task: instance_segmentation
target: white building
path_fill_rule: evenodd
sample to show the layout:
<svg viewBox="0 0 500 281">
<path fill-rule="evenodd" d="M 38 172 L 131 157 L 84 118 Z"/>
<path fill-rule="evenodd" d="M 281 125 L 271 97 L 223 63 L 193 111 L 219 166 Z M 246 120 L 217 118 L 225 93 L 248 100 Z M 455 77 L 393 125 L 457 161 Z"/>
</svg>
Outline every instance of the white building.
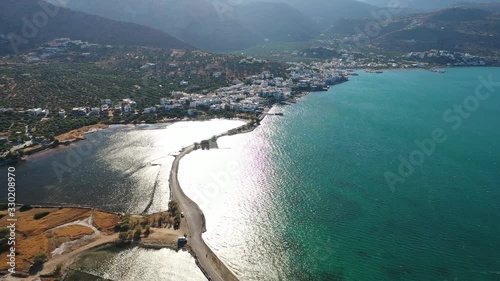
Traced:
<svg viewBox="0 0 500 281">
<path fill-rule="evenodd" d="M 100 114 L 100 108 L 98 107 L 93 107 L 95 108 L 91 108 L 88 114 L 90 116 L 96 116 Z"/>
<path fill-rule="evenodd" d="M 145 108 L 143 112 L 145 114 L 151 114 L 156 112 L 156 108 L 155 107 L 151 107 L 149 108 Z"/>
<path fill-rule="evenodd" d="M 102 105 L 111 105 L 112 103 L 110 99 L 102 99 L 101 102 Z"/>
<path fill-rule="evenodd" d="M 35 116 L 41 115 L 43 112 L 44 111 L 40 108 L 35 108 L 37 109 L 33 108 L 35 109 L 30 109 L 29 108 L 28 113 Z"/>
<path fill-rule="evenodd" d="M 124 104 L 123 107 L 123 113 L 126 114 L 130 114 L 132 112 L 132 108 L 131 108 L 130 104 Z"/>
</svg>

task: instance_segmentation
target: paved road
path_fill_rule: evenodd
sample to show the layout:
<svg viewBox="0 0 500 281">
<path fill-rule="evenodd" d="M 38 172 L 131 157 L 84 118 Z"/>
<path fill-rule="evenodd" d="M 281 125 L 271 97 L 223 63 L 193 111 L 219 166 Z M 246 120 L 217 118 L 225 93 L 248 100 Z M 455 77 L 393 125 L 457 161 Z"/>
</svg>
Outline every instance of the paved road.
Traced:
<svg viewBox="0 0 500 281">
<path fill-rule="evenodd" d="M 180 186 L 178 179 L 178 171 L 180 160 L 186 155 L 194 150 L 194 144 L 182 150 L 180 154 L 176 156 L 174 162 L 173 162 L 169 180 L 171 191 L 171 198 L 178 202 L 180 208 L 185 214 L 188 229 L 191 237 L 188 237 L 188 243 L 194 253 L 200 268 L 202 269 L 209 280 L 218 281 L 238 281 L 238 279 L 210 249 L 206 244 L 202 238 L 202 233 L 206 231 L 205 218 L 203 213 L 197 204 L 184 194 Z"/>
</svg>

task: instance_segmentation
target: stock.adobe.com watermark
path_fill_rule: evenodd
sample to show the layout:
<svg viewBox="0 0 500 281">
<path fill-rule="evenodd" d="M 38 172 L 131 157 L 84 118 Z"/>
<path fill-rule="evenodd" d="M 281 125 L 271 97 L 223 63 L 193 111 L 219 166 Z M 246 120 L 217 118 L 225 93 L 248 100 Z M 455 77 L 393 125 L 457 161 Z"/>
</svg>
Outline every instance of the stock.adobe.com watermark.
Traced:
<svg viewBox="0 0 500 281">
<path fill-rule="evenodd" d="M 31 15 L 26 15 L 19 19 L 22 22 L 21 29 L 16 32 L 10 32 L 3 38 L 1 42 L 10 44 L 14 52 L 18 53 L 21 46 L 29 43 L 29 40 L 36 38 L 39 34 L 40 30 L 48 24 L 50 19 L 57 15 L 59 11 L 60 6 L 56 4 L 62 4 L 62 0 L 52 0 L 55 4 L 51 4 L 45 1 L 41 0 L 37 2 L 40 9 Z"/>
<path fill-rule="evenodd" d="M 209 0 L 207 1 L 211 3 L 220 19 L 222 20 L 226 19 L 230 19 L 234 17 L 234 11 L 236 6 L 241 4 L 243 2 L 240 0 Z"/>
<path fill-rule="evenodd" d="M 214 200 L 217 201 L 218 198 L 225 198 L 224 193 L 227 193 L 234 189 L 234 184 L 233 179 L 238 176 L 242 168 L 241 164 L 237 161 L 233 160 L 225 164 L 225 169 L 217 172 L 213 172 L 209 174 L 210 180 L 204 184 L 202 188 L 192 195 L 191 199 L 205 212 L 214 214 L 213 217 L 221 217 L 220 213 L 226 211 L 222 208 L 213 204 Z"/>
<path fill-rule="evenodd" d="M 107 135 L 103 134 L 95 134 L 95 137 L 78 143 L 78 147 L 69 151 L 66 155 L 64 159 L 51 162 L 52 169 L 59 182 L 63 182 L 67 176 L 69 176 L 79 169 L 80 165 L 81 165 L 85 162 L 85 158 L 93 154 L 102 144 L 108 137 Z"/>
<path fill-rule="evenodd" d="M 435 152 L 438 146 L 444 143 L 449 139 L 445 129 L 438 127 L 431 131 L 429 137 L 415 140 L 416 149 L 411 152 L 407 157 L 400 155 L 398 159 L 399 164 L 396 171 L 386 171 L 383 175 L 391 191 L 394 192 L 398 183 L 401 184 L 405 182 L 407 178 L 411 176 L 415 173 L 416 167 L 421 167 L 425 163 L 426 157 L 432 156 Z M 455 131 L 460 128 L 465 120 L 471 117 L 473 113 L 479 109 L 480 105 L 490 98 L 495 92 L 496 88 L 500 88 L 500 81 L 494 82 L 491 73 L 487 79 L 481 76 L 479 78 L 479 83 L 476 88 L 474 94 L 468 95 L 460 104 L 455 104 L 444 112 L 442 116 L 444 122 L 450 126 L 451 130 Z"/>
<path fill-rule="evenodd" d="M 16 180 L 15 167 L 9 167 L 7 171 L 7 179 L 8 181 L 7 185 L 8 197 L 7 221 L 8 225 L 6 227 L 8 230 L 8 238 L 6 242 L 8 248 L 6 256 L 7 256 L 8 272 L 13 274 L 16 273 L 16 224 L 17 220 L 16 215 Z"/>
<path fill-rule="evenodd" d="M 391 20 L 401 14 L 405 6 L 407 1 L 399 0 L 391 0 L 387 3 L 386 7 L 376 11 L 371 11 L 370 13 L 373 19 L 373 20 L 366 23 L 364 27 L 356 26 L 354 29 L 356 35 L 353 35 L 351 38 L 358 47 L 362 45 L 368 45 L 371 43 L 371 39 L 378 37 L 382 33 L 382 28 L 387 26 L 390 21 Z"/>
</svg>

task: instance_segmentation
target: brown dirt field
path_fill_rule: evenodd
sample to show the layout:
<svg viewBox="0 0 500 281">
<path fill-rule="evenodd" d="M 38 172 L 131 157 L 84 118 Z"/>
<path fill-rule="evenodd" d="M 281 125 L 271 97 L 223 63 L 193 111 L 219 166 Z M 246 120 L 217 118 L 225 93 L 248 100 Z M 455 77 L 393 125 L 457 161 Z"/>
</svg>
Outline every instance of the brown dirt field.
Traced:
<svg viewBox="0 0 500 281">
<path fill-rule="evenodd" d="M 31 266 L 31 262 L 36 254 L 43 252 L 47 253 L 49 252 L 48 239 L 44 234 L 40 234 L 23 238 L 18 236 L 16 242 L 16 270 L 21 271 L 27 272 Z M 0 270 L 6 270 L 10 267 L 7 263 L 7 256 L 3 253 L 0 257 Z"/>
<path fill-rule="evenodd" d="M 93 225 L 99 230 L 107 234 L 113 234 L 114 232 L 113 230 L 114 226 L 120 222 L 120 218 L 116 215 L 102 212 L 95 211 L 94 214 Z"/>
<path fill-rule="evenodd" d="M 16 211 L 16 216 L 17 220 L 16 225 L 16 266 L 18 271 L 28 271 L 35 255 L 42 252 L 47 253 L 49 258 L 52 251 L 63 243 L 77 239 L 87 234 L 92 234 L 93 230 L 87 226 L 71 225 L 63 228 L 52 230 L 55 227 L 76 221 L 86 219 L 94 213 L 94 226 L 105 233 L 113 233 L 112 228 L 121 219 L 116 215 L 87 209 L 69 208 L 60 209 L 56 208 L 35 208 L 25 212 Z M 8 270 L 7 257 L 4 253 L 0 253 L 0 270 Z M 38 220 L 34 220 L 33 216 L 37 213 L 46 211 L 51 213 L 47 216 Z M 0 226 L 4 227 L 8 225 L 7 218 L 9 217 L 5 216 L 0 219 Z M 1 212 L 0 214 L 5 214 L 5 212 Z"/>
<path fill-rule="evenodd" d="M 84 219 L 90 217 L 91 211 L 87 209 L 73 209 L 67 208 L 59 209 L 35 208 L 25 212 L 16 212 L 17 222 L 17 231 L 30 236 L 39 234 L 49 229 L 71 222 Z M 49 210 L 50 214 L 38 220 L 34 220 L 33 217 L 36 213 L 44 212 Z M 6 225 L 5 217 L 0 220 L 0 225 Z"/>
<path fill-rule="evenodd" d="M 33 257 L 38 254 L 43 252 L 48 253 L 48 239 L 44 234 L 40 234 L 33 237 L 29 237 L 22 241 L 20 241 L 17 249 L 20 255 L 16 259 L 16 261 L 22 261 L 22 266 L 20 269 L 28 271 L 31 265 L 30 261 L 32 261 Z"/>
<path fill-rule="evenodd" d="M 64 141 L 73 140 L 79 138 L 84 138 L 84 135 L 90 131 L 94 129 L 102 129 L 107 128 L 110 126 L 103 124 L 95 124 L 97 125 L 92 125 L 83 127 L 79 129 L 73 130 L 69 132 L 56 136 L 56 139 L 60 141 Z"/>
<path fill-rule="evenodd" d="M 53 233 L 55 237 L 59 238 L 64 237 L 68 237 L 74 239 L 80 238 L 81 237 L 85 235 L 90 235 L 94 233 L 94 231 L 90 228 L 85 226 L 75 225 L 71 225 L 65 227 L 56 229 Z"/>
</svg>

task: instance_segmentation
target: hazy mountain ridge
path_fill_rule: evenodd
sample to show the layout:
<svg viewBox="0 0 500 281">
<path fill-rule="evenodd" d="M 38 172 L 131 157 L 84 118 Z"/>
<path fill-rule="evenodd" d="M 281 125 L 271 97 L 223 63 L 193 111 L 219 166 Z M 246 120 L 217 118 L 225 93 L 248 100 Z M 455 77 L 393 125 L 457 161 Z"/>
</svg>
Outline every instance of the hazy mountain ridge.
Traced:
<svg viewBox="0 0 500 281">
<path fill-rule="evenodd" d="M 288 40 L 304 41 L 309 40 L 317 32 L 317 28 L 311 20 L 300 12 L 285 3 L 277 3 L 255 2 L 239 5 L 234 5 L 215 3 L 204 0 L 187 0 L 183 1 L 171 0 L 151 0 L 147 1 L 133 0 L 71 0 L 66 3 L 69 8 L 118 20 L 133 22 L 150 26 L 167 32 L 201 48 L 212 51 L 222 51 L 243 49 L 261 42 L 265 39 L 274 40 Z"/>
<path fill-rule="evenodd" d="M 455 51 L 500 51 L 500 14 L 480 9 L 458 8 L 449 8 L 427 13 L 413 15 L 398 19 L 393 19 L 382 24 L 383 26 L 377 34 L 369 39 L 372 45 L 387 49 L 406 51 L 422 51 L 432 49 L 443 49 Z M 353 20 L 351 21 L 344 21 L 332 29 L 331 32 L 340 36 L 350 36 L 356 34 L 360 27 L 364 28 L 371 21 L 367 20 Z"/>
<path fill-rule="evenodd" d="M 2 0 L 0 7 L 0 34 L 4 35 L 0 49 L 0 54 L 12 53 L 15 49 L 8 38 L 15 38 L 15 45 L 18 50 L 24 50 L 56 38 L 66 37 L 88 41 L 95 43 L 117 45 L 133 45 L 164 48 L 193 48 L 186 43 L 161 31 L 132 23 L 120 22 L 71 10 L 63 7 L 56 7 L 45 2 L 47 11 L 56 11 L 50 15 L 40 6 L 40 2 L 35 0 Z M 33 16 L 44 12 L 47 17 L 45 24 L 36 24 Z"/>
<path fill-rule="evenodd" d="M 430 0 L 398 0 L 401 6 L 402 7 L 420 11 L 427 11 L 450 7 L 454 5 L 460 5 L 464 3 L 492 3 L 495 1 L 489 0 Z M 389 0 L 360 0 L 360 1 L 376 6 L 382 7 L 386 7 L 390 3 L 395 1 Z"/>
<path fill-rule="evenodd" d="M 354 0 L 298 0 L 266 0 L 269 2 L 285 2 L 296 9 L 302 12 L 306 16 L 310 18 L 319 24 L 324 25 L 323 28 L 327 28 L 332 24 L 338 20 L 348 18 L 367 18 L 371 17 L 372 12 L 379 10 L 380 8 L 366 3 Z M 254 2 L 256 0 L 242 0 L 246 3 Z"/>
</svg>

